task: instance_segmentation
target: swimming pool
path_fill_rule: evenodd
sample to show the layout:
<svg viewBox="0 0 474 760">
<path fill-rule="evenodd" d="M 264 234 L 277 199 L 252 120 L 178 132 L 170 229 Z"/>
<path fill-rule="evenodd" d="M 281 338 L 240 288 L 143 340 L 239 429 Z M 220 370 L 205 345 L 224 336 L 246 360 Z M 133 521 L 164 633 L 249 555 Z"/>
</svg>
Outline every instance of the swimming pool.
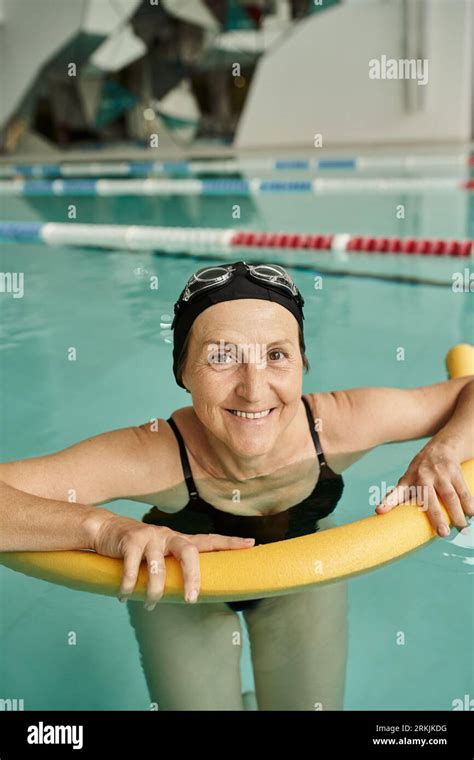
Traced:
<svg viewBox="0 0 474 760">
<path fill-rule="evenodd" d="M 189 404 L 189 397 L 175 384 L 171 371 L 171 342 L 167 324 L 177 294 L 190 271 L 211 260 L 164 255 L 57 248 L 19 243 L 5 246 L 0 255 L 0 272 L 25 272 L 25 293 L 23 299 L 1 294 L 0 361 L 2 395 L 1 460 L 12 460 L 53 452 L 86 437 L 108 430 L 168 416 L 174 408 Z M 453 701 L 473 694 L 473 584 L 474 546 L 471 526 L 469 535 L 440 539 L 396 563 L 349 581 L 350 642 L 345 710 L 397 709 L 420 710 L 453 709 Z M 304 378 L 304 392 L 371 385 L 416 386 L 445 380 L 443 361 L 447 350 L 458 342 L 473 342 L 473 309 L 469 291 L 454 293 L 450 288 L 380 279 L 323 274 L 323 288 L 313 287 L 317 270 L 289 268 L 305 298 L 307 353 L 312 369 Z M 149 700 L 127 611 L 114 599 L 75 592 L 14 573 L 2 567 L 0 571 L 2 661 L 0 698 L 23 699 L 24 709 L 148 710 Z M 2 218 L 10 220 L 68 221 L 68 205 L 76 206 L 76 222 L 116 223 L 249 228 L 427 237 L 473 237 L 474 223 L 473 195 L 419 194 L 336 194 L 314 198 L 274 196 L 263 199 L 240 198 L 240 220 L 233 219 L 231 197 L 87 198 L 2 198 Z M 334 516 L 339 525 L 373 513 L 368 495 L 371 485 L 394 485 L 423 441 L 379 447 L 344 473 L 346 488 Z M 428 259 L 412 263 L 428 277 L 438 265 L 457 272 L 469 263 Z M 121 500 L 111 506 L 120 513 L 141 518 L 147 506 Z M 247 642 L 242 657 L 243 691 L 253 690 Z M 149 290 L 148 276 L 158 275 L 159 290 Z M 405 362 L 396 361 L 396 348 L 405 347 Z M 390 260 L 390 271 L 411 265 Z M 397 219 L 396 206 L 405 205 L 405 219 Z M 77 361 L 68 361 L 68 348 L 76 347 Z"/>
</svg>

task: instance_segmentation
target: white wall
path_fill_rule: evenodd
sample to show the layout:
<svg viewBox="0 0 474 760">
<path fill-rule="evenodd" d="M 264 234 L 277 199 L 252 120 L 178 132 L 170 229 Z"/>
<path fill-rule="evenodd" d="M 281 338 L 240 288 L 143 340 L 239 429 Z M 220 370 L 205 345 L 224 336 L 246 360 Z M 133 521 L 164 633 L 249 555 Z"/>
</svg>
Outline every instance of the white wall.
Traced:
<svg viewBox="0 0 474 760">
<path fill-rule="evenodd" d="M 426 24 L 423 55 L 429 62 L 429 80 L 426 85 L 421 110 L 407 113 L 405 103 L 406 89 L 414 84 L 405 80 L 373 80 L 368 77 L 369 60 L 383 55 L 398 59 L 405 57 L 404 0 L 346 0 L 344 5 L 335 6 L 308 18 L 296 25 L 291 33 L 260 61 L 236 136 L 236 148 L 269 147 L 295 147 L 314 148 L 314 133 L 322 133 L 323 144 L 437 141 L 464 141 L 470 139 L 472 111 L 471 74 L 472 18 L 474 0 L 426 0 Z M 410 6 L 425 0 L 409 0 Z"/>
<path fill-rule="evenodd" d="M 56 0 L 5 0 L 3 4 L 3 22 L 0 26 L 0 126 L 9 118 L 41 67 L 79 28 L 83 9 L 83 1 L 75 2 Z"/>
</svg>

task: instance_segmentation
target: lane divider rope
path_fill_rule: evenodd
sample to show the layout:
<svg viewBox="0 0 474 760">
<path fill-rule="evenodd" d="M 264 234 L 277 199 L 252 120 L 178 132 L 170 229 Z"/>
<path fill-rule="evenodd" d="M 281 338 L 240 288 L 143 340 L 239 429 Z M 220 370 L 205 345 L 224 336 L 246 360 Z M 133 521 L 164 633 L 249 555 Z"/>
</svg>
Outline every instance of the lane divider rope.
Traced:
<svg viewBox="0 0 474 760">
<path fill-rule="evenodd" d="M 132 225 L 106 225 L 63 223 L 0 222 L 0 241 L 42 242 L 51 245 L 72 245 L 85 247 L 116 248 L 130 250 L 161 250 L 167 252 L 207 252 L 270 248 L 296 250 L 378 254 L 414 255 L 441 257 L 470 257 L 473 252 L 473 240 L 435 239 L 362 235 L 352 235 L 348 233 L 326 234 L 312 234 L 281 232 L 265 232 L 230 229 L 170 227 L 159 227 Z"/>
<path fill-rule="evenodd" d="M 442 155 L 374 156 L 355 156 L 301 159 L 295 158 L 274 159 L 270 158 L 241 158 L 194 160 L 177 160 L 159 161 L 143 160 L 127 161 L 119 160 L 91 161 L 79 161 L 25 164 L 0 163 L 0 177 L 12 177 L 19 176 L 37 178 L 101 176 L 142 177 L 157 175 L 192 176 L 200 174 L 226 174 L 250 171 L 305 171 L 309 172 L 324 171 L 357 171 L 400 168 L 410 170 L 415 169 L 461 167 L 474 166 L 474 156 L 463 154 L 448 154 Z"/>
<path fill-rule="evenodd" d="M 283 194 L 316 195 L 328 193 L 394 193 L 399 192 L 408 193 L 465 191 L 469 192 L 474 190 L 474 179 L 464 180 L 451 177 L 397 178 L 347 177 L 349 178 L 322 178 L 290 181 L 258 178 L 248 179 L 96 179 L 24 179 L 0 180 L 0 195 L 15 196 L 150 196 L 170 195 L 235 196 L 254 196 L 264 194 Z"/>
</svg>

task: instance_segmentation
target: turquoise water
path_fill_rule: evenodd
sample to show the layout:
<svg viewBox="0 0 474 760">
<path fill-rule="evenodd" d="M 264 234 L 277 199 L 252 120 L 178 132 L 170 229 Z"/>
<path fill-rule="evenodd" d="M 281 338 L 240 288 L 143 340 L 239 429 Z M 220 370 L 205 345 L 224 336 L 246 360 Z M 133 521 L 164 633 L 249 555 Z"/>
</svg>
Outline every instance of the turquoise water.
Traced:
<svg viewBox="0 0 474 760">
<path fill-rule="evenodd" d="M 0 255 L 0 272 L 25 272 L 25 298 L 0 295 L 1 461 L 48 454 L 93 434 L 166 416 L 190 399 L 175 383 L 171 371 L 171 344 L 164 323 L 186 278 L 204 259 L 16 244 L 4 247 Z M 452 701 L 473 693 L 473 538 L 460 537 L 454 529 L 449 539 L 439 539 L 406 558 L 349 582 L 350 642 L 345 709 L 452 709 Z M 324 275 L 322 290 L 314 290 L 315 270 L 290 268 L 306 301 L 306 340 L 312 370 L 304 379 L 304 392 L 373 385 L 407 388 L 445 380 L 444 356 L 455 343 L 473 341 L 472 298 L 468 292 L 454 293 L 450 288 L 377 279 Z M 145 710 L 150 704 L 127 611 L 114 599 L 71 591 L 0 568 L 1 622 L 0 697 L 23 699 L 25 709 Z M 329 196 L 317 199 L 273 197 L 258 203 L 240 198 L 242 228 L 462 237 L 471 235 L 474 214 L 467 194 L 415 196 Z M 129 223 L 234 227 L 231 198 L 2 199 L 3 219 L 67 221 L 67 204 L 76 204 L 78 222 Z M 395 484 L 424 440 L 380 447 L 345 472 L 346 489 L 334 515 L 340 524 L 372 514 L 367 491 L 372 484 Z M 439 266 L 458 271 L 466 263 L 428 260 L 412 264 L 428 276 Z M 140 519 L 148 507 L 122 500 L 110 508 Z M 253 689 L 247 644 L 242 658 L 243 690 Z M 405 201 L 410 211 L 401 225 L 393 209 Z M 150 274 L 159 277 L 159 290 L 151 291 L 147 286 Z M 410 264 L 389 259 L 386 265 L 393 272 Z M 67 349 L 74 345 L 78 361 L 67 361 Z M 396 361 L 396 347 L 405 347 L 406 360 Z M 405 646 L 397 645 L 397 633 L 405 632 Z M 69 632 L 76 632 L 76 646 L 68 645 Z"/>
</svg>

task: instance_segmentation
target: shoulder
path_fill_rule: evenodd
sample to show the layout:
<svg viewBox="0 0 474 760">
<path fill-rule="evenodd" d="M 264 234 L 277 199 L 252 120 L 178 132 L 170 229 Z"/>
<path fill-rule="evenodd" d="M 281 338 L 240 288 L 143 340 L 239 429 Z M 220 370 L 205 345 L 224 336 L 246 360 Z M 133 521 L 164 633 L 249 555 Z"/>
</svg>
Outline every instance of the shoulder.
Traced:
<svg viewBox="0 0 474 760">
<path fill-rule="evenodd" d="M 330 391 L 304 394 L 309 403 L 319 436 L 321 445 L 327 462 L 334 472 L 340 473 L 349 467 L 368 452 L 370 448 L 359 448 L 352 421 L 351 401 L 346 391 Z"/>
<path fill-rule="evenodd" d="M 340 443 L 340 435 L 344 425 L 343 420 L 341 420 L 342 405 L 341 400 L 335 392 L 318 392 L 304 394 L 309 404 L 316 427 L 316 429 L 320 435 L 321 443 L 325 442 L 328 452 L 337 450 Z"/>
<path fill-rule="evenodd" d="M 153 418 L 148 421 L 138 425 L 133 429 L 139 443 L 140 453 L 145 462 L 152 461 L 156 462 L 157 455 L 169 464 L 178 452 L 179 448 L 176 436 L 168 420 L 163 418 Z M 173 417 L 174 421 L 178 423 L 180 430 L 183 428 L 181 412 L 184 410 L 176 410 L 168 416 Z"/>
<path fill-rule="evenodd" d="M 140 424 L 110 431 L 97 437 L 94 461 L 94 467 L 101 470 L 110 485 L 106 490 L 105 498 L 101 497 L 93 502 L 97 504 L 123 499 L 157 506 L 163 501 L 170 507 L 181 507 L 185 501 L 186 493 L 179 449 L 176 437 L 167 420 L 162 418 L 154 418 Z M 93 474 L 89 473 L 90 479 L 94 479 Z M 91 451 L 89 457 L 95 452 Z"/>
<path fill-rule="evenodd" d="M 135 432 L 140 442 L 141 454 L 144 463 L 152 467 L 156 473 L 158 463 L 160 473 L 167 472 L 173 475 L 181 472 L 181 464 L 178 440 L 174 431 L 168 420 L 172 418 L 183 438 L 187 449 L 190 449 L 195 436 L 193 407 L 181 407 L 171 412 L 168 419 L 160 418 L 154 418 L 136 427 Z"/>
<path fill-rule="evenodd" d="M 155 419 L 140 425 L 118 428 L 90 436 L 63 449 L 46 455 L 0 464 L 1 479 L 15 487 L 37 496 L 63 501 L 67 500 L 69 491 L 73 489 L 77 503 L 98 505 L 121 499 L 127 499 L 149 503 L 148 495 L 178 486 L 183 480 L 180 464 L 179 450 L 174 436 L 166 420 Z"/>
</svg>

